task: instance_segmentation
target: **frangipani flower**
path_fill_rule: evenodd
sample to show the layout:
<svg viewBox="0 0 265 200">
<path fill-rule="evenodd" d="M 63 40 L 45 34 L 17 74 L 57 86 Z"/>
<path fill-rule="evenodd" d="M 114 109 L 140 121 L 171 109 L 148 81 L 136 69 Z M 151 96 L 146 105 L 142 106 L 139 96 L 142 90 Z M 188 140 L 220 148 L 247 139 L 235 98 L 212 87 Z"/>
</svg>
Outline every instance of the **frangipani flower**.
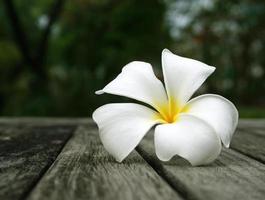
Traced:
<svg viewBox="0 0 265 200">
<path fill-rule="evenodd" d="M 152 127 L 156 125 L 154 132 L 154 141 L 156 154 L 161 161 L 169 161 L 174 155 L 178 155 L 186 159 L 193 165 L 200 165 L 209 163 L 215 160 L 220 153 L 222 144 L 228 148 L 233 134 L 238 122 L 238 112 L 234 105 L 228 100 L 221 96 L 213 94 L 207 94 L 199 96 L 189 100 L 194 93 L 202 84 L 206 80 L 208 76 L 214 72 L 215 68 L 195 60 L 178 56 L 165 49 L 162 53 L 162 64 L 165 87 L 160 80 L 156 78 L 151 65 L 148 63 L 137 61 L 132 62 L 126 65 L 118 76 L 101 90 L 97 91 L 96 94 L 101 94 L 106 93 L 128 97 L 150 105 L 150 107 L 134 103 L 113 103 L 104 105 L 95 110 L 93 114 L 93 119 L 98 124 L 100 138 L 106 150 L 120 162 L 136 147 L 144 136 Z"/>
</svg>

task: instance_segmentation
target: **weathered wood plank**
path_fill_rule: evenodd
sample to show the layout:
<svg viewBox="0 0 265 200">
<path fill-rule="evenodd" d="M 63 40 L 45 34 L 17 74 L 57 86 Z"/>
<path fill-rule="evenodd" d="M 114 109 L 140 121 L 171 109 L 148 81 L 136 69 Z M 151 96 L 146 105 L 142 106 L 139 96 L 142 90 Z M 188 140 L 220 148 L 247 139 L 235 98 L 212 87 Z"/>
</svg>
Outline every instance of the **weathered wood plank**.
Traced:
<svg viewBox="0 0 265 200">
<path fill-rule="evenodd" d="M 45 125 L 45 124 L 49 125 L 53 124 L 57 125 L 70 124 L 93 124 L 93 122 L 91 118 L 61 118 L 33 117 L 1 117 L 0 120 L 0 124 L 24 124 L 35 124 Z M 238 127 L 241 128 L 247 127 L 250 128 L 250 127 L 255 128 L 265 128 L 265 119 L 240 119 L 239 122 Z"/>
<path fill-rule="evenodd" d="M 119 200 L 142 199 L 146 200 L 150 199 L 154 200 L 159 199 L 181 199 L 177 193 L 162 179 L 158 176 L 152 168 L 135 152 L 131 155 L 122 163 L 117 163 L 104 149 L 99 140 L 96 129 L 86 126 L 80 126 L 73 137 L 64 148 L 53 165 L 31 193 L 28 200 L 42 199 L 40 200 L 75 199 L 86 200 L 90 199 Z"/>
<path fill-rule="evenodd" d="M 0 126 L 1 124 L 6 125 L 4 124 L 12 125 L 16 125 L 14 126 L 20 125 L 24 125 L 22 126 L 29 125 L 37 125 L 42 126 L 58 125 L 56 126 L 63 125 L 80 125 L 84 124 L 94 125 L 94 123 L 92 119 L 90 118 L 61 118 L 43 117 L 1 117 L 0 120 Z"/>
<path fill-rule="evenodd" d="M 264 128 L 252 127 L 246 127 L 242 128 L 239 128 L 236 130 L 241 131 L 247 132 L 251 134 L 256 134 L 261 136 L 265 136 L 265 126 Z"/>
<path fill-rule="evenodd" d="M 140 154 L 156 171 L 160 176 L 156 174 L 150 166 L 135 152 L 121 164 L 115 162 L 106 152 L 101 145 L 95 131 L 93 122 L 88 119 L 74 119 L 30 118 L 16 119 L 2 118 L 0 122 L 0 199 L 23 199 L 27 196 L 29 200 L 42 199 L 152 199 L 195 199 L 261 199 L 265 196 L 264 141 L 264 135 L 265 120 L 240 120 L 239 129 L 232 140 L 231 147 L 237 151 L 224 149 L 220 157 L 212 165 L 201 167 L 191 167 L 184 159 L 177 157 L 169 162 L 164 163 L 159 161 L 154 154 L 153 140 L 144 140 L 137 149 Z M 62 152 L 28 197 L 27 195 L 53 161 L 63 145 L 63 131 L 58 136 L 56 130 L 61 129 L 67 124 L 72 126 L 82 125 L 73 140 L 69 141 Z M 31 134 L 35 135 L 33 140 L 28 139 Z M 15 140 L 17 145 L 11 145 L 11 140 Z M 9 150 L 2 155 L 2 148 Z M 46 134 L 55 133 L 47 137 L 52 140 L 47 139 Z M 49 143 L 54 143 L 52 151 Z M 25 139 L 28 143 L 22 143 Z M 5 160 L 10 157 L 11 161 Z M 180 195 L 173 190 L 174 188 Z M 250 158 L 258 160 L 258 162 Z"/>
<path fill-rule="evenodd" d="M 49 126 L 43 127 L 15 125 L 10 126 L 8 125 L 1 125 L 0 128 L 0 200 L 10 200 L 23 199 L 23 198 L 46 170 L 52 163 L 70 136 L 74 129 L 74 126 Z"/>
<path fill-rule="evenodd" d="M 236 132 L 231 143 L 231 148 L 232 148 L 240 152 L 265 164 L 265 130 L 260 129 L 248 128 L 249 129 L 237 130 Z"/>
<path fill-rule="evenodd" d="M 240 119 L 238 124 L 238 128 L 265 128 L 265 119 Z"/>
<path fill-rule="evenodd" d="M 191 200 L 191 199 L 200 200 L 210 199 L 221 200 L 247 200 L 251 199 L 253 200 L 257 199 L 261 200 L 264 199 L 265 193 L 265 167 L 263 164 L 233 150 L 229 149 L 224 149 L 218 159 L 213 163 L 207 166 L 197 167 L 192 167 L 188 162 L 181 158 L 176 156 L 170 162 L 162 162 L 158 160 L 154 154 L 154 149 L 152 140 L 148 139 L 142 142 L 138 147 L 137 150 L 152 167 L 174 188 L 186 199 Z"/>
</svg>

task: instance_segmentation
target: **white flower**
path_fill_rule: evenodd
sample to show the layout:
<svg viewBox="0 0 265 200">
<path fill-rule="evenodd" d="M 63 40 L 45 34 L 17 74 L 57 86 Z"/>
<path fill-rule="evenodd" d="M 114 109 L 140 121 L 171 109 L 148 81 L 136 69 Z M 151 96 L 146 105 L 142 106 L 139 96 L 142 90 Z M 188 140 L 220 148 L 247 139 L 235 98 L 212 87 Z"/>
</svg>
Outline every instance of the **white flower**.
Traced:
<svg viewBox="0 0 265 200">
<path fill-rule="evenodd" d="M 136 147 L 150 128 L 156 125 L 154 132 L 155 148 L 156 154 L 161 161 L 169 161 L 174 155 L 178 155 L 186 159 L 193 165 L 200 165 L 209 163 L 216 159 L 220 152 L 222 147 L 221 142 L 228 148 L 233 134 L 238 122 L 238 112 L 234 105 L 228 100 L 221 96 L 213 94 L 207 94 L 199 96 L 189 100 L 194 93 L 202 84 L 210 74 L 214 72 L 215 68 L 195 60 L 178 56 L 165 49 L 162 53 L 162 64 L 165 86 L 156 77 L 150 64 L 143 62 L 135 61 L 128 64 L 123 68 L 121 73 L 101 90 L 97 91 L 96 94 L 108 93 L 128 97 L 149 104 L 152 108 L 142 105 L 134 103 L 113 103 L 102 106 L 94 111 L 93 118 L 99 128 L 99 134 L 102 142 L 107 151 L 112 155 L 120 162 Z"/>
</svg>

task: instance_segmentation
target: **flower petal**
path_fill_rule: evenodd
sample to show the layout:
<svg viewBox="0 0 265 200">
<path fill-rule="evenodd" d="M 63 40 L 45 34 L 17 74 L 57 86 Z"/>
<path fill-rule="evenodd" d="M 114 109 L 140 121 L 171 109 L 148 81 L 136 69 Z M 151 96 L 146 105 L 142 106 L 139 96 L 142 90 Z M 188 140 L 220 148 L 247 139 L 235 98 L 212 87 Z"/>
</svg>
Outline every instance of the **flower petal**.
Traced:
<svg viewBox="0 0 265 200">
<path fill-rule="evenodd" d="M 97 124 L 99 128 L 99 134 L 102 142 L 107 151 L 116 158 L 117 161 L 121 162 L 138 144 L 151 127 L 157 123 L 155 119 L 156 113 L 155 111 L 147 107 L 138 104 L 130 103 L 116 103 L 112 104 L 107 104 L 96 109 L 92 115 L 93 119 Z"/>
<path fill-rule="evenodd" d="M 193 94 L 201 85 L 205 81 L 209 75 L 213 73 L 215 69 L 215 67 L 210 66 L 203 63 L 199 61 L 179 56 L 172 53 L 168 50 L 164 49 L 162 53 L 162 64 L 164 79 L 168 97 L 178 101 L 179 105 L 182 106 L 188 101 Z"/>
<path fill-rule="evenodd" d="M 155 130 L 155 145 L 156 153 L 159 159 L 163 161 L 167 161 L 171 159 L 176 154 L 186 159 L 193 165 L 200 165 L 209 163 L 216 159 L 220 153 L 221 149 L 221 143 L 220 139 L 217 135 L 212 127 L 204 121 L 198 118 L 191 115 L 185 114 L 180 114 L 177 122 L 172 124 L 168 124 L 158 125 Z"/>
<path fill-rule="evenodd" d="M 231 139 L 236 128 L 238 123 L 238 119 L 239 115 L 237 110 L 233 103 L 221 96 L 212 94 L 206 94 L 197 97 L 191 100 L 187 103 L 188 113 L 201 119 L 205 121 L 213 127 L 221 139 L 223 143 L 226 147 L 229 147 Z"/>
<path fill-rule="evenodd" d="M 138 100 L 146 103 L 152 106 L 157 109 L 159 109 L 158 105 L 162 105 L 166 104 L 167 100 L 167 96 L 163 85 L 159 79 L 157 79 L 153 71 L 152 66 L 148 63 L 137 61 L 135 61 L 128 64 L 123 68 L 121 73 L 112 81 L 101 90 L 97 91 L 96 94 L 108 93 L 111 94 L 124 96 Z"/>
</svg>

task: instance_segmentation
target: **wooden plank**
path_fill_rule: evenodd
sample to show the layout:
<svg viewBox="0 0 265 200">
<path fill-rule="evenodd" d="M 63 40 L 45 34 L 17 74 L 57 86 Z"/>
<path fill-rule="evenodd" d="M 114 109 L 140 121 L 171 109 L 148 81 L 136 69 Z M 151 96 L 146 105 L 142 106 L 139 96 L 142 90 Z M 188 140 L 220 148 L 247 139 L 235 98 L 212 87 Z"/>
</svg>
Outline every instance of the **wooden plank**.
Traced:
<svg viewBox="0 0 265 200">
<path fill-rule="evenodd" d="M 186 199 L 191 200 L 203 200 L 207 199 L 224 200 L 238 200 L 236 199 L 245 200 L 259 200 L 264 199 L 265 193 L 265 167 L 263 164 L 233 150 L 229 149 L 223 149 L 222 153 L 215 162 L 207 166 L 196 167 L 192 167 L 188 162 L 181 158 L 176 156 L 170 162 L 162 162 L 157 159 L 154 153 L 153 141 L 145 138 L 137 148 L 138 153 L 143 156 L 146 161 L 175 189 Z"/>
<path fill-rule="evenodd" d="M 90 125 L 94 124 L 92 119 L 90 118 L 59 118 L 39 117 L 1 117 L 0 120 L 0 125 L 3 124 L 12 124 L 16 125 L 19 124 L 23 125 L 27 124 L 32 125 L 80 125 L 85 125 L 89 124 Z M 265 128 L 265 119 L 240 119 L 239 122 L 238 127 L 241 128 Z"/>
<path fill-rule="evenodd" d="M 74 126 L 53 126 L 39 127 L 33 126 L 11 125 L 13 126 L 5 125 L 1 125 L 0 128 L 0 199 L 5 200 L 11 200 L 22 199 L 39 179 L 45 171 L 52 163 L 70 136 L 74 129 Z"/>
<path fill-rule="evenodd" d="M 80 125 L 85 124 L 94 125 L 94 123 L 92 119 L 90 118 L 61 118 L 43 117 L 1 117 L 0 120 L 0 125 L 6 125 L 4 124 L 12 125 L 16 125 L 14 126 L 21 125 L 23 126 L 28 125 L 37 125 L 42 126 L 57 125 Z"/>
<path fill-rule="evenodd" d="M 239 131 L 248 132 L 251 134 L 254 134 L 259 135 L 264 137 L 265 135 L 265 128 L 253 127 L 246 127 L 242 128 L 238 128 L 237 130 Z"/>
<path fill-rule="evenodd" d="M 248 128 L 250 129 L 237 130 L 235 134 L 231 143 L 231 148 L 232 148 L 240 152 L 265 164 L 265 131 L 261 129 Z"/>
<path fill-rule="evenodd" d="M 121 163 L 117 163 L 105 150 L 101 144 L 96 129 L 88 126 L 80 126 L 71 140 L 67 144 L 55 162 L 35 188 L 31 193 L 28 200 L 42 199 L 40 200 L 74 199 L 85 200 L 90 199 L 119 200 L 142 199 L 146 200 L 177 199 L 182 199 L 164 180 L 160 178 L 150 166 L 135 152 L 127 158 Z"/>
<path fill-rule="evenodd" d="M 1 117 L 0 120 L 0 124 L 20 124 L 24 125 L 27 124 L 52 125 L 50 124 L 58 125 L 62 125 L 69 124 L 67 125 L 73 124 L 71 125 L 81 124 L 79 125 L 86 124 L 93 124 L 93 120 L 90 118 L 57 118 L 37 117 Z M 265 119 L 240 119 L 239 122 L 238 127 L 241 128 L 247 127 L 250 128 L 250 127 L 255 128 L 265 128 Z"/>
<path fill-rule="evenodd" d="M 238 124 L 238 128 L 247 128 L 245 127 L 250 128 L 265 128 L 265 119 L 240 119 Z"/>
</svg>

